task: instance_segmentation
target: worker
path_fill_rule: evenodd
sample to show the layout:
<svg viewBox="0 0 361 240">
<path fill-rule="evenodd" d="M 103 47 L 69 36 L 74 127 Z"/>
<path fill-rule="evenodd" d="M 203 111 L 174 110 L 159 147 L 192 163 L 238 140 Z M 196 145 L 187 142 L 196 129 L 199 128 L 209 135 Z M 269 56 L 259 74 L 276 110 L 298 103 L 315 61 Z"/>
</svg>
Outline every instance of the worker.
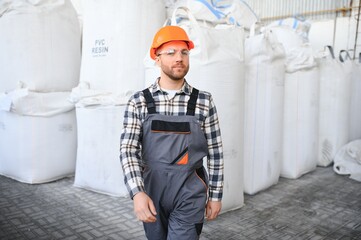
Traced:
<svg viewBox="0 0 361 240">
<path fill-rule="evenodd" d="M 121 134 L 120 155 L 126 185 L 134 204 L 134 211 L 138 219 L 143 222 L 145 233 L 148 239 L 163 239 L 186 240 L 199 239 L 205 218 L 212 220 L 216 218 L 220 212 L 223 189 L 223 152 L 219 122 L 215 105 L 211 94 L 193 87 L 184 79 L 189 69 L 189 58 L 190 50 L 194 48 L 194 44 L 183 29 L 177 26 L 164 26 L 155 34 L 150 51 L 150 56 L 160 68 L 160 77 L 149 87 L 134 94 L 128 102 L 124 115 L 123 129 Z M 208 174 L 203 165 L 203 158 L 207 159 Z"/>
</svg>

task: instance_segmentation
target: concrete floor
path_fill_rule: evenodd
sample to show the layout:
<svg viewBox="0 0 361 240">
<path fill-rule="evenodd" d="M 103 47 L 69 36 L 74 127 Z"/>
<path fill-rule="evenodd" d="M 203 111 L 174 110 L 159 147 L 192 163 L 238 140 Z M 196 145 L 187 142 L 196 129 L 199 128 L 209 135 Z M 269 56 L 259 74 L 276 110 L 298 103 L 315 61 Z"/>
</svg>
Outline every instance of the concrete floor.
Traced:
<svg viewBox="0 0 361 240">
<path fill-rule="evenodd" d="M 278 184 L 252 196 L 245 194 L 245 206 L 237 210 L 222 214 L 218 219 L 205 224 L 201 240 L 240 239 L 273 239 L 277 240 L 296 239 L 361 239 L 361 183 L 335 173 L 331 167 L 318 167 L 316 170 L 303 176 L 296 180 L 281 178 Z M 50 183 L 35 185 L 24 184 L 0 175 L 0 240 L 21 239 L 47 240 L 56 239 L 68 240 L 73 239 L 112 239 L 116 240 L 125 239 L 145 239 L 142 224 L 135 219 L 132 209 L 132 202 L 127 198 L 117 198 L 73 187 L 74 178 L 66 178 Z"/>
</svg>

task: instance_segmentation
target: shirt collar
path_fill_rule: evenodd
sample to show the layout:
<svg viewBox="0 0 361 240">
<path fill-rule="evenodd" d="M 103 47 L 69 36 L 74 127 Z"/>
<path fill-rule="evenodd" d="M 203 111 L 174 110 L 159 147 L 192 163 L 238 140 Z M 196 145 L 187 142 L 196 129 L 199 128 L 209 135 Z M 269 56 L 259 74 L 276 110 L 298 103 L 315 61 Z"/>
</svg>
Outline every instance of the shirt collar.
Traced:
<svg viewBox="0 0 361 240">
<path fill-rule="evenodd" d="M 186 80 L 185 80 L 183 85 L 179 92 L 183 93 L 187 95 L 190 95 L 192 91 L 192 87 L 190 86 Z M 163 92 L 159 84 L 159 79 L 161 78 L 157 78 L 157 79 L 153 85 L 152 86 L 152 91 L 153 93 L 158 92 Z"/>
</svg>

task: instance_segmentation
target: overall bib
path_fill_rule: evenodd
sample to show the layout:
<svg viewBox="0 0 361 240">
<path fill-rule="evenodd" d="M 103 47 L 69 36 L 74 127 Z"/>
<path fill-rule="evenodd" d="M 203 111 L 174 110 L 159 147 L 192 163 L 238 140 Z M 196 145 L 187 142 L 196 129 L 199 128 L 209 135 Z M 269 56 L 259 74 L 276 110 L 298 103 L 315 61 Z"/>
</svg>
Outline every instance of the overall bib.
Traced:
<svg viewBox="0 0 361 240">
<path fill-rule="evenodd" d="M 198 239 L 203 226 L 205 206 L 207 198 L 207 190 L 208 178 L 203 167 L 203 157 L 207 156 L 208 152 L 207 142 L 204 134 L 195 116 L 195 108 L 198 95 L 198 90 L 194 88 L 188 103 L 187 114 L 182 116 L 170 116 L 157 114 L 153 98 L 149 90 L 146 88 L 143 92 L 147 102 L 148 114 L 143 124 L 142 154 L 145 166 L 143 175 L 146 192 L 153 201 L 157 210 L 156 223 L 144 223 L 145 232 L 148 239 L 189 240 Z"/>
</svg>

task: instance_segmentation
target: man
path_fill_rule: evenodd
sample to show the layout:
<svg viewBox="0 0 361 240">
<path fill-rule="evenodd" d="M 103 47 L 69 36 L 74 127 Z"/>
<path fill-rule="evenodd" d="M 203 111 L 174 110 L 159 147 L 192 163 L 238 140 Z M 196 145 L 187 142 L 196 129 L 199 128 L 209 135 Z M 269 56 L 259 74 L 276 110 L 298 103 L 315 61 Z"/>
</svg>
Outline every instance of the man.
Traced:
<svg viewBox="0 0 361 240">
<path fill-rule="evenodd" d="M 189 69 L 189 51 L 195 47 L 193 43 L 182 28 L 175 26 L 165 26 L 156 33 L 150 52 L 151 57 L 161 69 L 160 76 L 153 85 L 142 91 L 135 93 L 129 100 L 124 117 L 124 126 L 121 136 L 121 161 L 125 178 L 125 183 L 134 202 L 134 211 L 138 219 L 143 221 L 146 235 L 148 239 L 164 239 L 187 240 L 198 239 L 201 232 L 205 215 L 208 220 L 216 219 L 221 209 L 221 203 L 223 188 L 223 152 L 217 112 L 211 94 L 194 88 L 188 84 L 184 78 Z M 209 177 L 203 166 L 203 157 L 207 157 L 207 162 Z"/>
</svg>

